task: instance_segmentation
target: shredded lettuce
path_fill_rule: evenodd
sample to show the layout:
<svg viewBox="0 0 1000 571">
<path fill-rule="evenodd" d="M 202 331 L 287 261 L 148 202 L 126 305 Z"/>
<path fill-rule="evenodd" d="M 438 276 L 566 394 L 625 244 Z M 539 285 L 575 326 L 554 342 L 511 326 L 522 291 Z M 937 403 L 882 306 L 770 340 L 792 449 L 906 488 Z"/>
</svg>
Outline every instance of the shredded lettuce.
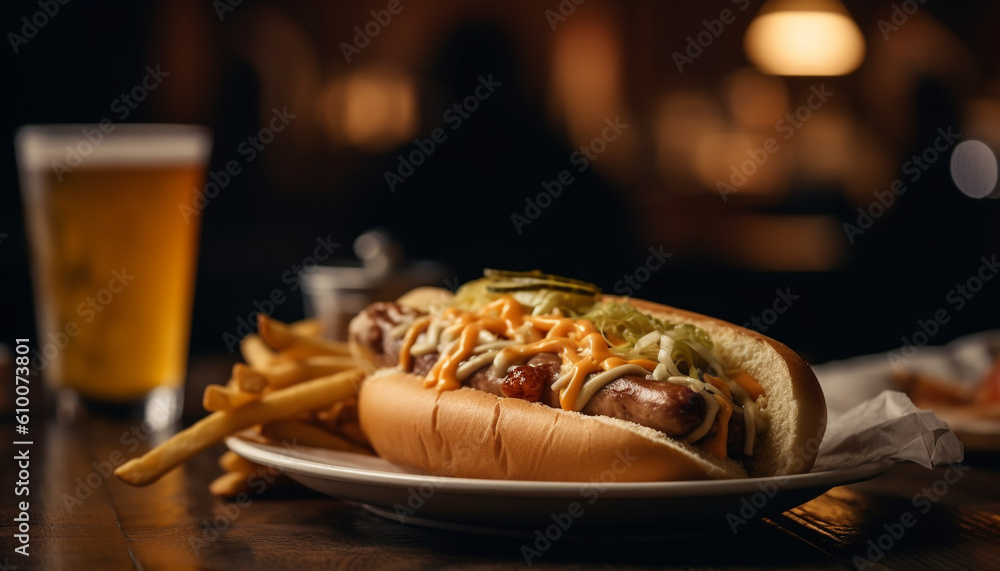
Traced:
<svg viewBox="0 0 1000 571">
<path fill-rule="evenodd" d="M 648 315 L 625 303 L 604 302 L 595 305 L 591 310 L 581 316 L 594 322 L 596 328 L 602 333 L 614 352 L 628 359 L 647 359 L 658 361 L 659 345 L 654 343 L 635 350 L 636 342 L 648 334 L 654 331 L 669 335 L 674 340 L 671 358 L 681 371 L 693 377 L 700 378 L 700 373 L 711 370 L 710 365 L 691 346 L 692 342 L 700 344 L 710 351 L 713 347 L 713 342 L 707 332 L 693 325 L 667 322 Z"/>
<path fill-rule="evenodd" d="M 606 302 L 595 305 L 590 311 L 582 315 L 582 318 L 591 320 L 603 335 L 613 349 L 620 354 L 636 354 L 636 358 L 645 358 L 656 360 L 658 346 L 654 345 L 644 348 L 638 354 L 633 351 L 636 342 L 645 335 L 654 331 L 665 332 L 667 328 L 667 323 L 643 313 L 625 303 L 612 303 Z"/>
</svg>

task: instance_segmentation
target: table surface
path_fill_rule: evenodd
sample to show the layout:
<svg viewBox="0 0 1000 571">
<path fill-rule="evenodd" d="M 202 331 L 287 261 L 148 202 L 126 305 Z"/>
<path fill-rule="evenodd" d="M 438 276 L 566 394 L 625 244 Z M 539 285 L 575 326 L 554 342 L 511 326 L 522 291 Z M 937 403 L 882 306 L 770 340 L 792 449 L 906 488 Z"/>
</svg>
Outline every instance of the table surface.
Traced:
<svg viewBox="0 0 1000 571">
<path fill-rule="evenodd" d="M 12 445 L 13 438 L 5 438 L 0 447 L 5 466 L 3 471 L 0 569 L 288 569 L 509 568 L 526 566 L 521 548 L 526 538 L 494 538 L 418 528 L 380 518 L 355 505 L 292 485 L 252 495 L 241 505 L 209 495 L 208 483 L 221 472 L 215 461 L 225 449 L 220 443 L 147 488 L 133 488 L 107 476 L 111 466 L 144 451 L 151 443 L 131 438 L 132 422 L 93 417 L 69 423 L 33 421 L 30 447 Z M 1000 454 L 969 454 L 959 480 L 945 468 L 930 470 L 911 464 L 897 465 L 887 473 L 867 482 L 836 488 L 801 506 L 771 518 L 752 521 L 733 536 L 727 529 L 702 537 L 637 541 L 626 538 L 557 542 L 531 562 L 533 567 L 564 569 L 616 568 L 741 569 L 801 568 L 818 569 L 1000 569 Z M 15 553 L 19 501 L 29 501 L 30 558 Z M 17 479 L 10 458 L 29 448 L 30 495 L 16 497 Z M 13 435 L 12 415 L 5 415 L 0 432 Z"/>
</svg>

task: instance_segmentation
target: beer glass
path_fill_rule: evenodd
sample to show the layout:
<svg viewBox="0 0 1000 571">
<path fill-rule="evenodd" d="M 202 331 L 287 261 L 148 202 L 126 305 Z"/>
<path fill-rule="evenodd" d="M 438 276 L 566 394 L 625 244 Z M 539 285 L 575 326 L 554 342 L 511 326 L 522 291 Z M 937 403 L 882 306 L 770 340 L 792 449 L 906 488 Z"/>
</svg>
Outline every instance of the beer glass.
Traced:
<svg viewBox="0 0 1000 571">
<path fill-rule="evenodd" d="M 205 128 L 184 125 L 101 124 L 28 126 L 17 131 L 16 147 L 31 255 L 38 336 L 31 363 L 57 397 L 61 411 L 79 407 L 140 413 L 155 429 L 168 426 L 178 419 L 187 358 L 200 211 L 194 199 L 200 193 L 212 142 Z"/>
</svg>

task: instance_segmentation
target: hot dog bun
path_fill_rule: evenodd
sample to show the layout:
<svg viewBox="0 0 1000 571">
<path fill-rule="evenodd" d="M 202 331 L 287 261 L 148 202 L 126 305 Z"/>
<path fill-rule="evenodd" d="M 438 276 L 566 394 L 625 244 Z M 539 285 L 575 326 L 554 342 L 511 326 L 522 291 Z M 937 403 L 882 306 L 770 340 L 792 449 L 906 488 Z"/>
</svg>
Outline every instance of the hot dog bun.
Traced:
<svg viewBox="0 0 1000 571">
<path fill-rule="evenodd" d="M 613 474 L 617 482 L 740 478 L 750 476 L 780 476 L 810 471 L 827 421 L 822 391 L 810 367 L 789 348 L 763 335 L 720 320 L 655 303 L 603 295 L 605 301 L 627 302 L 641 311 L 669 321 L 695 324 L 710 334 L 723 361 L 740 366 L 760 382 L 767 394 L 765 413 L 770 426 L 753 457 L 744 462 L 714 457 L 697 447 L 632 422 L 600 416 L 588 416 L 518 399 L 499 397 L 470 388 L 442 392 L 423 388 L 423 379 L 394 367 L 376 371 L 363 382 L 359 396 L 360 426 L 380 457 L 439 475 L 476 478 L 551 481 L 592 481 Z M 423 288 L 400 299 L 400 303 L 425 310 L 445 296 L 440 290 Z M 370 361 L 372 356 L 359 349 L 358 357 Z"/>
</svg>

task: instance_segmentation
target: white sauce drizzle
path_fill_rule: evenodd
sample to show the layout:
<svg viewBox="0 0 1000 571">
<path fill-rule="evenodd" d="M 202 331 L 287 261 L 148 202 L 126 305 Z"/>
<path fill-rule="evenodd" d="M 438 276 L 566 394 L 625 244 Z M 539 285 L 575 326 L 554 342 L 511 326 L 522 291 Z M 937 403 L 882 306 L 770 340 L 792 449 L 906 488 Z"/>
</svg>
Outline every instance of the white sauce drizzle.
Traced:
<svg viewBox="0 0 1000 571">
<path fill-rule="evenodd" d="M 515 345 L 515 341 L 505 340 L 501 340 L 488 343 L 478 344 L 473 351 L 474 354 L 482 353 L 486 351 L 490 351 L 502 349 Z"/>
<path fill-rule="evenodd" d="M 729 387 L 734 398 L 728 397 L 711 384 L 681 373 L 672 357 L 675 340 L 671 332 L 650 332 L 636 342 L 634 350 L 639 351 L 653 344 L 659 344 L 658 363 L 651 375 L 655 380 L 688 386 L 693 390 L 703 395 L 707 409 L 702 421 L 686 438 L 689 443 L 703 439 L 711 428 L 721 407 L 714 395 L 721 397 L 732 409 L 741 408 L 745 426 L 744 454 L 752 456 L 756 434 L 767 429 L 767 420 L 757 410 L 767 402 L 763 396 L 755 404 L 745 389 L 730 379 L 716 356 L 703 345 L 692 339 L 683 340 L 713 369 L 712 374 L 722 379 Z M 459 366 L 455 376 L 463 382 L 478 369 L 492 362 L 493 374 L 497 377 L 505 376 L 510 367 L 524 359 L 517 351 L 507 351 L 507 347 L 539 340 L 541 335 L 526 323 L 516 331 L 515 340 L 500 340 L 496 335 L 481 330 L 473 357 Z M 457 343 L 461 328 L 455 327 L 453 320 L 433 319 L 425 333 L 421 334 L 411 349 L 412 356 L 419 356 L 433 352 L 446 353 Z M 582 410 L 597 391 L 616 379 L 628 374 L 647 375 L 649 371 L 637 365 L 625 364 L 595 375 L 585 381 L 574 404 L 574 410 Z M 571 367 L 564 371 L 551 387 L 552 391 L 559 391 L 571 380 Z M 403 335 L 410 322 L 393 328 L 392 335 L 400 328 Z"/>
<path fill-rule="evenodd" d="M 430 324 L 427 331 L 419 336 L 418 339 L 423 338 L 422 342 L 414 343 L 411 349 L 411 355 L 416 356 L 421 356 L 438 350 L 441 339 L 441 333 L 446 324 L 443 319 L 433 319 Z"/>
<path fill-rule="evenodd" d="M 456 375 L 457 379 L 464 382 L 469 376 L 482 367 L 493 361 L 500 351 L 494 350 L 480 354 L 466 361 L 457 368 Z"/>
<path fill-rule="evenodd" d="M 554 391 L 558 391 L 562 389 L 562 387 L 566 385 L 572 377 L 572 373 L 571 370 L 564 373 L 552 384 L 551 389 Z"/>
<path fill-rule="evenodd" d="M 519 354 L 515 351 L 502 350 L 499 353 L 493 363 L 493 375 L 499 378 L 505 376 L 508 369 L 513 365 L 519 362 L 521 358 Z"/>
<path fill-rule="evenodd" d="M 408 329 L 412 326 L 413 321 L 412 319 L 399 323 L 391 329 L 390 328 L 389 334 L 390 338 L 397 339 L 403 337 Z"/>
<path fill-rule="evenodd" d="M 711 428 L 720 407 L 717 399 L 708 394 L 702 393 L 707 406 L 706 414 L 702 420 L 701 424 L 685 438 L 690 443 L 696 442 L 705 436 Z"/>
<path fill-rule="evenodd" d="M 640 375 L 645 377 L 649 372 L 641 366 L 632 364 L 626 364 L 615 367 L 591 377 L 585 381 L 578 394 L 574 406 L 574 410 L 579 411 L 586 405 L 595 393 L 609 383 L 625 375 Z"/>
</svg>

